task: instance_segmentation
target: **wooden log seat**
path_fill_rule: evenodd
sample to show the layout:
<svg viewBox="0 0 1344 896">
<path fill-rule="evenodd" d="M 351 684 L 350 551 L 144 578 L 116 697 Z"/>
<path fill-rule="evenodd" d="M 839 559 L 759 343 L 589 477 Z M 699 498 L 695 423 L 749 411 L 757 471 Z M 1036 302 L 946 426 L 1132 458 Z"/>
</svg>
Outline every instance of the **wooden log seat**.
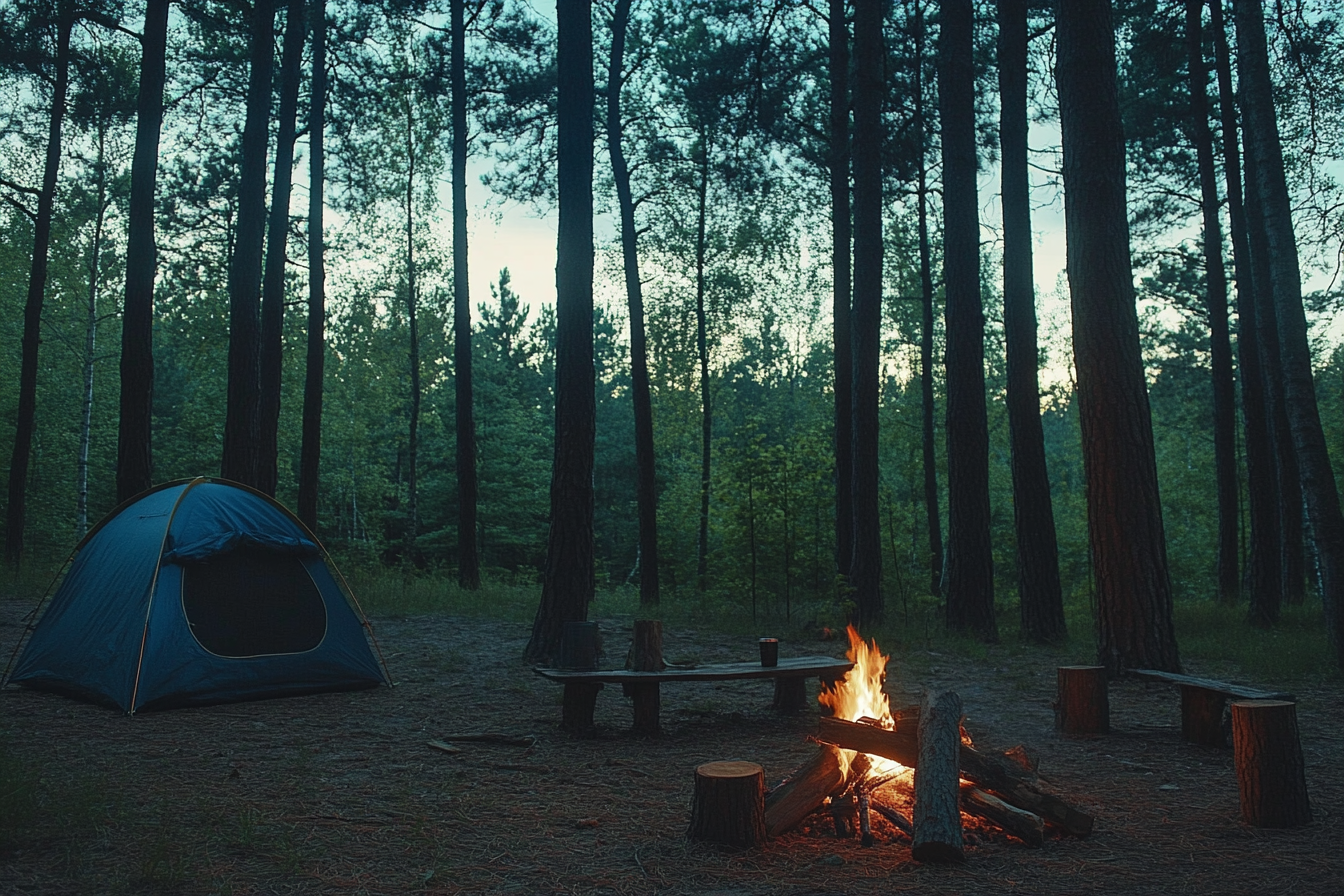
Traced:
<svg viewBox="0 0 1344 896">
<path fill-rule="evenodd" d="M 696 768 L 691 818 L 688 834 L 689 838 L 741 847 L 754 847 L 762 845 L 766 838 L 764 803 L 764 774 L 760 764 L 743 761 L 716 761 L 702 764 Z"/>
<path fill-rule="evenodd" d="M 1296 703 L 1296 698 L 1292 694 L 1269 691 L 1221 681 L 1156 670 L 1136 669 L 1129 673 L 1144 679 L 1162 681 L 1178 685 L 1181 693 L 1182 736 L 1185 741 L 1206 746 L 1223 747 L 1227 745 L 1231 724 L 1226 709 L 1229 700 L 1276 700 Z"/>
<path fill-rule="evenodd" d="M 694 667 L 667 666 L 660 671 L 640 671 L 629 669 L 583 671 L 540 667 L 533 670 L 536 674 L 565 685 L 562 728 L 581 733 L 592 729 L 597 690 L 604 684 L 620 684 L 625 692 L 634 702 L 634 733 L 653 736 L 659 732 L 660 686 L 667 682 L 695 683 L 740 680 L 770 679 L 777 683 L 774 704 L 777 709 L 794 710 L 805 704 L 804 679 L 817 676 L 824 682 L 840 681 L 852 667 L 851 661 L 822 656 L 779 658 L 777 666 L 764 667 L 757 662 L 717 664 Z M 582 691 L 583 699 L 576 697 Z"/>
</svg>

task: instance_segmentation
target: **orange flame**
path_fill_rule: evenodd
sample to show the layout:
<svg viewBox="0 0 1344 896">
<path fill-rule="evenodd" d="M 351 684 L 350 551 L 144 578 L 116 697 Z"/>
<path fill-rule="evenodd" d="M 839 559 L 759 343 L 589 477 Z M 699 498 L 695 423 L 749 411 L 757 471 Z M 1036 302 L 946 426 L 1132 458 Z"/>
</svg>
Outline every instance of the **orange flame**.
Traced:
<svg viewBox="0 0 1344 896">
<path fill-rule="evenodd" d="M 889 730 L 896 728 L 888 698 L 883 689 L 889 656 L 880 653 L 875 638 L 870 642 L 864 640 L 851 624 L 846 630 L 851 647 L 845 656 L 855 665 L 833 690 L 822 690 L 818 701 L 825 706 L 830 707 L 835 718 L 851 721 L 863 720 Z M 873 764 L 870 774 L 899 770 L 902 766 L 892 761 L 872 756 Z M 847 772 L 854 755 L 853 751 L 841 750 L 843 771 Z"/>
<path fill-rule="evenodd" d="M 888 729 L 895 728 L 887 695 L 882 691 L 889 656 L 881 654 L 875 640 L 867 643 L 851 624 L 846 628 L 851 647 L 845 657 L 855 664 L 833 691 L 823 691 L 819 696 L 819 702 L 831 708 L 834 717 L 850 721 L 869 719 L 877 721 L 881 727 Z"/>
</svg>

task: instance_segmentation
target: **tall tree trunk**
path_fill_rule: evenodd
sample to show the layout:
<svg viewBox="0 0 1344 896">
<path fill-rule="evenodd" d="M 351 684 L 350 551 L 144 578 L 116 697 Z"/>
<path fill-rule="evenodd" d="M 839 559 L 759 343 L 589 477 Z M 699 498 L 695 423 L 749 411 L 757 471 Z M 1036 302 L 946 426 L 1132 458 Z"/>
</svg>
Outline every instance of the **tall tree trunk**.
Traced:
<svg viewBox="0 0 1344 896">
<path fill-rule="evenodd" d="M 321 430 L 325 357 L 325 302 L 324 199 L 325 164 L 324 137 L 327 84 L 326 63 L 326 0 L 311 0 L 310 25 L 312 32 L 313 71 L 309 115 L 309 141 L 310 145 L 308 239 L 309 288 L 305 377 L 298 501 L 298 517 L 312 530 L 316 532 L 321 450 Z"/>
<path fill-rule="evenodd" d="M 884 50 L 882 7 L 880 0 L 855 0 L 855 34 L 854 127 L 853 160 L 854 183 L 854 262 L 852 326 L 853 389 L 853 462 L 851 492 L 854 517 L 853 544 L 849 581 L 855 606 L 855 621 L 860 625 L 881 621 L 885 611 L 882 578 L 878 453 L 881 310 L 883 268 L 881 151 L 883 139 L 881 108 L 884 90 L 883 66 Z"/>
<path fill-rule="evenodd" d="M 1098 613 L 1099 660 L 1112 676 L 1129 668 L 1179 669 L 1150 414 L 1140 347 L 1130 253 L 1126 198 L 1124 145 L 1117 94 L 1114 37 L 1109 0 L 1073 0 L 1060 5 L 1057 26 L 1058 57 L 1056 71 L 1061 116 L 1068 275 L 1070 285 L 1074 350 L 1088 502 L 1089 540 Z"/>
<path fill-rule="evenodd" d="M 1251 607 L 1250 615 L 1254 623 L 1267 626 L 1277 615 L 1281 584 L 1281 531 L 1279 525 L 1279 494 L 1265 383 L 1266 377 L 1256 310 L 1256 295 L 1261 286 L 1255 281 L 1243 197 L 1237 119 L 1221 0 L 1210 0 L 1210 28 L 1214 41 L 1223 140 L 1224 166 L 1233 251 L 1238 325 L 1237 346 L 1247 472 L 1250 537 L 1242 585 Z"/>
<path fill-rule="evenodd" d="M 1274 103 L 1260 0 L 1240 0 L 1236 6 L 1237 56 L 1247 140 L 1246 149 L 1260 202 L 1267 245 L 1270 285 L 1274 298 L 1286 410 L 1299 468 L 1302 493 L 1316 553 L 1328 639 L 1340 663 L 1344 665 L 1344 516 L 1319 416 L 1302 297 L 1296 245 Z"/>
<path fill-rule="evenodd" d="M 636 462 L 640 604 L 647 607 L 659 604 L 659 556 L 657 530 L 657 498 L 650 381 L 649 377 L 642 291 L 638 263 L 636 222 L 628 167 L 622 146 L 623 128 L 620 109 L 626 34 L 632 0 L 617 0 L 612 20 L 612 44 L 607 83 L 607 137 L 620 214 L 622 250 L 630 329 L 631 377 Z"/>
<path fill-rule="evenodd" d="M 942 135 L 946 352 L 948 496 L 949 505 L 947 554 L 942 586 L 947 602 L 947 623 L 952 630 L 973 632 L 985 640 L 996 640 L 988 467 L 988 432 L 984 374 L 984 318 L 980 292 L 979 237 L 977 184 L 978 160 L 975 133 L 974 13 L 972 0 L 949 0 L 942 5 L 942 23 L 939 44 L 939 98 Z"/>
<path fill-rule="evenodd" d="M 928 133 L 925 109 L 926 102 L 924 84 L 925 32 L 924 12 L 920 0 L 915 1 L 915 38 L 914 112 L 916 132 L 919 136 L 920 154 L 918 169 L 917 202 L 917 218 L 921 291 L 920 380 L 921 394 L 921 443 L 923 474 L 923 488 L 930 570 L 930 595 L 941 596 L 944 552 L 937 472 L 936 434 L 934 392 L 934 336 L 935 316 L 931 248 L 928 220 L 929 191 L 926 152 Z"/>
<path fill-rule="evenodd" d="M 458 493 L 458 583 L 461 588 L 474 591 L 480 587 L 480 564 L 477 535 L 478 486 L 474 408 L 473 363 L 469 286 L 466 184 L 467 130 L 465 72 L 465 0 L 451 0 L 451 25 L 452 157 L 454 292 L 453 318 L 454 338 L 456 469 Z"/>
<path fill-rule="evenodd" d="M 166 43 L 169 0 L 147 0 L 141 44 L 141 59 L 135 146 L 132 160 L 126 256 L 126 280 L 123 309 L 120 370 L 120 407 L 116 485 L 117 502 L 121 503 L 152 486 L 151 430 L 154 369 L 152 339 L 153 296 L 156 265 L 154 202 L 166 66 Z"/>
<path fill-rule="evenodd" d="M 595 433 L 595 384 L 593 364 L 593 121 L 592 34 L 590 4 L 581 0 L 558 0 L 558 167 L 557 316 L 555 449 L 551 489 L 551 516 L 542 594 L 524 659 L 545 663 L 556 655 L 566 622 L 585 620 L 594 589 L 593 480 Z"/>
<path fill-rule="evenodd" d="M 846 0 L 829 0 L 830 156 L 830 187 L 832 222 L 834 416 L 836 568 L 840 575 L 847 576 L 853 551 L 852 464 L 852 433 L 851 276 L 851 241 L 852 235 L 849 172 L 849 31 L 846 21 Z"/>
<path fill-rule="evenodd" d="M 1030 209 L 1027 88 L 1028 18 L 1026 0 L 1001 0 L 998 6 L 999 25 L 998 54 L 1001 109 L 1000 124 L 1004 259 L 1004 325 L 1007 360 L 1007 405 L 1009 415 L 1021 630 L 1023 638 L 1039 643 L 1057 642 L 1066 636 L 1056 537 L 1041 419 Z"/>
<path fill-rule="evenodd" d="M 230 327 L 226 416 L 221 468 L 222 477 L 256 487 L 260 481 L 260 328 L 259 313 L 265 219 L 266 164 L 273 60 L 274 0 L 256 0 L 251 11 L 250 48 L 250 68 L 239 177 L 236 234 L 229 271 Z"/>
<path fill-rule="evenodd" d="M 1275 295 L 1263 202 L 1256 174 L 1259 162 L 1248 150 L 1245 160 L 1245 202 L 1255 307 L 1255 327 L 1261 359 L 1278 498 L 1275 522 L 1278 534 L 1280 576 L 1273 593 L 1261 595 L 1261 602 L 1251 606 L 1250 617 L 1254 624 L 1265 626 L 1276 622 L 1282 602 L 1301 603 L 1305 578 L 1303 528 L 1303 501 L 1298 459 L 1292 436 L 1288 415 Z"/>
<path fill-rule="evenodd" d="M 1235 403 L 1231 345 L 1229 332 L 1227 283 L 1223 260 L 1223 244 L 1219 209 L 1220 205 L 1207 98 L 1207 68 L 1203 53 L 1202 12 L 1203 0 L 1186 0 L 1186 23 L 1190 96 L 1191 138 L 1195 146 L 1200 179 L 1207 295 L 1206 304 L 1210 334 L 1215 472 L 1218 515 L 1217 557 L 1217 596 L 1221 603 L 1235 603 L 1239 593 L 1239 503 L 1235 438 Z"/>
<path fill-rule="evenodd" d="M 106 130 L 100 122 L 97 138 L 97 158 L 94 166 L 97 185 L 96 211 L 93 234 L 90 241 L 84 348 L 82 360 L 82 384 L 83 388 L 77 468 L 77 489 L 76 530 L 79 537 L 83 537 L 88 527 L 88 494 L 89 464 L 94 398 L 94 376 L 97 326 L 98 320 L 97 306 L 103 233 L 108 202 L 107 197 Z"/>
<path fill-rule="evenodd" d="M 701 466 L 699 524 L 697 543 L 697 590 L 702 593 L 707 589 L 709 537 L 708 526 L 710 501 L 713 417 L 707 329 L 706 289 L 707 285 L 707 213 L 709 166 L 708 136 L 703 127 L 700 134 L 700 163 L 697 203 L 696 266 L 696 340 L 700 379 L 701 403 Z"/>
<path fill-rule="evenodd" d="M 410 404 L 407 443 L 407 489 L 406 528 L 404 534 L 405 562 L 417 565 L 418 507 L 418 471 L 419 421 L 421 409 L 421 377 L 418 332 L 418 290 L 414 238 L 414 211 L 416 163 L 414 107 L 409 97 L 405 100 L 407 171 L 404 196 L 405 214 L 405 248 L 407 317 L 409 342 L 408 359 L 410 382 Z"/>
<path fill-rule="evenodd" d="M 275 496 L 278 480 L 278 430 L 281 401 L 285 271 L 300 72 L 306 26 L 302 0 L 292 0 L 288 7 L 281 59 L 280 91 L 274 171 L 261 305 L 260 398 L 259 411 L 258 488 L 271 496 Z"/>
<path fill-rule="evenodd" d="M 22 557 L 26 510 L 26 484 L 35 424 L 36 398 L 41 321 L 47 275 L 54 203 L 61 153 L 62 130 L 69 82 L 70 40 L 75 14 L 72 0 L 61 0 L 58 7 L 57 41 L 54 79 L 46 154 L 34 230 L 34 245 L 24 315 L 16 428 L 9 475 L 6 526 L 5 560 L 10 565 L 17 568 Z"/>
</svg>

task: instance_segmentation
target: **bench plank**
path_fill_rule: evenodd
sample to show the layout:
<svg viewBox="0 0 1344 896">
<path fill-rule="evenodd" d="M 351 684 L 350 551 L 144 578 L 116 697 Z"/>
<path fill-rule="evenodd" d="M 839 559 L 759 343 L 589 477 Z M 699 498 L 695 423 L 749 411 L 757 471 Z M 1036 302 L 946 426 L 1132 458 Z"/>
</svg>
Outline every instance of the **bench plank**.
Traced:
<svg viewBox="0 0 1344 896">
<path fill-rule="evenodd" d="M 765 667 L 756 662 L 716 664 L 687 668 L 669 667 L 657 672 L 641 672 L 623 669 L 609 670 L 571 670 L 537 667 L 533 669 L 535 673 L 550 680 L 561 682 L 583 682 L 621 684 L 649 684 L 653 683 L 766 679 L 797 676 L 801 677 L 842 678 L 853 666 L 852 662 L 823 656 L 780 658 L 776 667 Z"/>
<path fill-rule="evenodd" d="M 606 684 L 620 684 L 634 701 L 634 732 L 650 736 L 659 734 L 660 688 L 662 682 L 699 682 L 773 679 L 776 687 L 774 708 L 784 710 L 797 710 L 807 703 L 802 679 L 813 676 L 834 681 L 842 678 L 853 666 L 852 662 L 821 656 L 781 658 L 776 666 L 766 667 L 754 662 L 716 664 L 690 668 L 668 667 L 654 673 L 629 670 L 572 670 L 535 667 L 532 671 L 545 678 L 565 684 L 563 727 L 579 733 L 593 730 L 593 711 L 597 692 Z"/>
<path fill-rule="evenodd" d="M 1221 681 L 1150 669 L 1134 669 L 1128 671 L 1138 677 L 1169 682 L 1185 687 L 1201 688 L 1241 699 L 1275 699 L 1296 702 L 1295 696 L 1285 692 L 1274 692 Z"/>
</svg>

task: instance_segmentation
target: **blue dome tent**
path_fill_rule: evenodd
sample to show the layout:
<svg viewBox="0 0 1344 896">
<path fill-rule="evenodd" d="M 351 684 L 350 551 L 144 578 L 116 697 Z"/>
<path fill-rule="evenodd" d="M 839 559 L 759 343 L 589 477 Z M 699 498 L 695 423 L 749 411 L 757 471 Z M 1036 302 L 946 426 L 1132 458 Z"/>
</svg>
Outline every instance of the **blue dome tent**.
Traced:
<svg viewBox="0 0 1344 896">
<path fill-rule="evenodd" d="M 267 495 L 225 480 L 198 479 L 159 486 L 125 503 L 98 524 L 77 547 L 67 574 L 34 628 L 7 681 L 120 708 L 130 712 L 372 687 L 389 680 L 366 635 L 367 621 L 336 580 L 317 541 L 294 516 Z"/>
</svg>

